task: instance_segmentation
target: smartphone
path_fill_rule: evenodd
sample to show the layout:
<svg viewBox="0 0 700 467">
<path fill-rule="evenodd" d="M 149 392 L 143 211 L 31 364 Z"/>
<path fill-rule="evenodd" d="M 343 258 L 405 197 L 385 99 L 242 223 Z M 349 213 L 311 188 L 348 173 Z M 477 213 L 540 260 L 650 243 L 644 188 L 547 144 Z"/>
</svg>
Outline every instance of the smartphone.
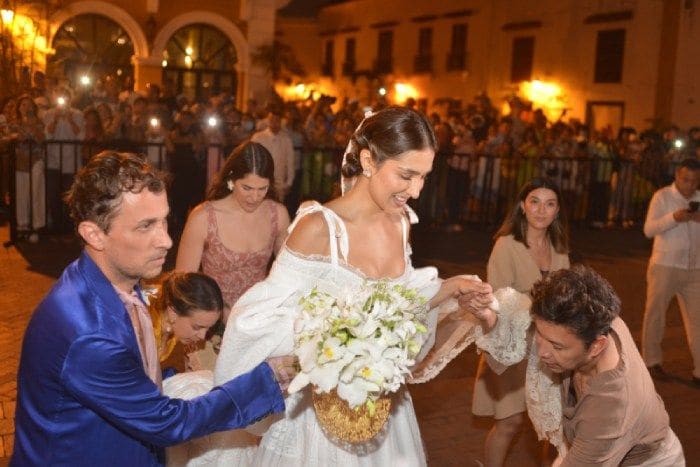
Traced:
<svg viewBox="0 0 700 467">
<path fill-rule="evenodd" d="M 700 206 L 700 202 L 698 201 L 691 201 L 689 202 L 688 211 L 691 212 L 696 212 Z"/>
</svg>

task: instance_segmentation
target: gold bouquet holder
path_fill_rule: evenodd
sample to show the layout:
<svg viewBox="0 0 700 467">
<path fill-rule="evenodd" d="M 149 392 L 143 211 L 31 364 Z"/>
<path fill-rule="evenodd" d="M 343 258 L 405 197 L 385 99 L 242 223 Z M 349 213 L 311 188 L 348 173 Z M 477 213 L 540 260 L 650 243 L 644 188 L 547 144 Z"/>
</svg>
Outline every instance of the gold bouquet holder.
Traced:
<svg viewBox="0 0 700 467">
<path fill-rule="evenodd" d="M 388 419 L 391 409 L 391 399 L 388 395 L 380 397 L 375 403 L 374 413 L 372 415 L 365 404 L 354 409 L 350 408 L 347 402 L 339 397 L 335 390 L 327 393 L 317 393 L 313 390 L 313 404 L 317 419 L 325 433 L 331 437 L 352 444 L 360 444 L 371 440 L 381 431 Z"/>
</svg>

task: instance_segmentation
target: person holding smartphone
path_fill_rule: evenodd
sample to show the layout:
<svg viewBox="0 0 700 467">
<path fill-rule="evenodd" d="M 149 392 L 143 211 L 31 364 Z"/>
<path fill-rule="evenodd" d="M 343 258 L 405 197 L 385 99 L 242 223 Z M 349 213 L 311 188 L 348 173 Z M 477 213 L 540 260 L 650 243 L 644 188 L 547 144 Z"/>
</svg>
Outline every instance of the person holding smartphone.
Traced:
<svg viewBox="0 0 700 467">
<path fill-rule="evenodd" d="M 689 158 L 682 161 L 676 169 L 674 182 L 658 190 L 652 197 L 644 226 L 644 235 L 655 240 L 647 272 L 647 292 L 642 334 L 642 352 L 645 363 L 653 377 L 662 380 L 667 376 L 662 366 L 662 353 L 661 344 L 664 332 L 666 311 L 673 296 L 677 298 L 694 364 L 692 379 L 694 385 L 700 388 L 700 212 L 698 206 L 700 195 L 698 188 L 700 180 L 700 160 Z"/>
<path fill-rule="evenodd" d="M 44 117 L 47 159 L 46 166 L 46 188 L 48 215 L 47 224 L 55 230 L 64 233 L 71 231 L 71 224 L 68 218 L 67 212 L 61 202 L 61 196 L 71 185 L 74 175 L 82 165 L 81 145 L 75 143 L 83 140 L 85 135 L 85 126 L 83 113 L 76 108 L 72 107 L 72 93 L 67 87 L 59 86 L 54 91 L 53 102 L 54 106 L 45 112 Z"/>
</svg>

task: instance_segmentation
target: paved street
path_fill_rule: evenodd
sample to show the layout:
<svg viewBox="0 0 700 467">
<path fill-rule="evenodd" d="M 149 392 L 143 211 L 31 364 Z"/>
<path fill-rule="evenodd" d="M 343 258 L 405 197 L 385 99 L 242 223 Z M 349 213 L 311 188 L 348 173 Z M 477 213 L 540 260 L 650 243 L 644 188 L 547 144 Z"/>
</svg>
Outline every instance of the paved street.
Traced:
<svg viewBox="0 0 700 467">
<path fill-rule="evenodd" d="M 78 245 L 67 238 L 46 240 L 35 245 L 25 244 L 0 250 L 0 306 L 3 318 L 0 322 L 0 434 L 0 466 L 5 465 L 12 441 L 12 420 L 16 387 L 15 378 L 22 335 L 31 311 L 67 263 L 78 252 Z M 474 350 L 469 348 L 433 382 L 410 387 L 431 466 L 472 466 L 474 459 L 481 459 L 483 442 L 491 420 L 472 417 L 470 409 L 473 383 L 477 360 Z M 623 300 L 623 315 L 635 337 L 639 336 L 644 298 L 644 275 L 650 244 L 639 232 L 576 230 L 574 236 L 572 258 L 593 266 L 611 281 Z M 690 386 L 691 362 L 678 312 L 674 305 L 669 315 L 665 344 L 666 367 L 674 376 L 673 381 L 656 384 L 671 415 L 672 425 L 684 446 L 689 466 L 700 466 L 696 415 L 700 417 L 700 390 Z M 418 231 L 414 238 L 414 256 L 417 264 L 437 265 L 444 276 L 460 273 L 476 273 L 483 276 L 491 242 L 489 233 L 469 228 L 464 233 L 449 235 L 434 231 Z M 537 445 L 529 428 L 518 439 L 507 465 L 536 466 Z M 7 227 L 0 227 L 0 242 L 8 239 Z"/>
</svg>

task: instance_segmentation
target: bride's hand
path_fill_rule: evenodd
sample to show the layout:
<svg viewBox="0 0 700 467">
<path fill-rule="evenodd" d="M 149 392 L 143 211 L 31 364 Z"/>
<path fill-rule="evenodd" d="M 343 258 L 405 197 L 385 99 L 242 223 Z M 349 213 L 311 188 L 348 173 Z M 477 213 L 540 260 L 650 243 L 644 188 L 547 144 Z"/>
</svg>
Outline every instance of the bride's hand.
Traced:
<svg viewBox="0 0 700 467">
<path fill-rule="evenodd" d="M 455 299 L 468 293 L 470 296 L 481 297 L 482 301 L 486 301 L 489 303 L 493 300 L 492 287 L 487 283 L 483 282 L 476 276 L 457 276 L 452 279 L 456 281 Z"/>
<path fill-rule="evenodd" d="M 459 296 L 457 300 L 461 310 L 466 311 L 470 313 L 482 322 L 482 325 L 487 332 L 495 326 L 497 320 L 497 316 L 493 309 L 495 302 L 493 295 L 490 291 L 489 285 L 489 293 L 484 293 L 477 290 L 466 291 Z"/>
<path fill-rule="evenodd" d="M 297 358 L 293 356 L 283 356 L 281 357 L 271 357 L 266 360 L 266 363 L 270 366 L 279 385 L 282 391 L 286 391 L 290 383 L 298 373 L 299 367 Z"/>
</svg>

